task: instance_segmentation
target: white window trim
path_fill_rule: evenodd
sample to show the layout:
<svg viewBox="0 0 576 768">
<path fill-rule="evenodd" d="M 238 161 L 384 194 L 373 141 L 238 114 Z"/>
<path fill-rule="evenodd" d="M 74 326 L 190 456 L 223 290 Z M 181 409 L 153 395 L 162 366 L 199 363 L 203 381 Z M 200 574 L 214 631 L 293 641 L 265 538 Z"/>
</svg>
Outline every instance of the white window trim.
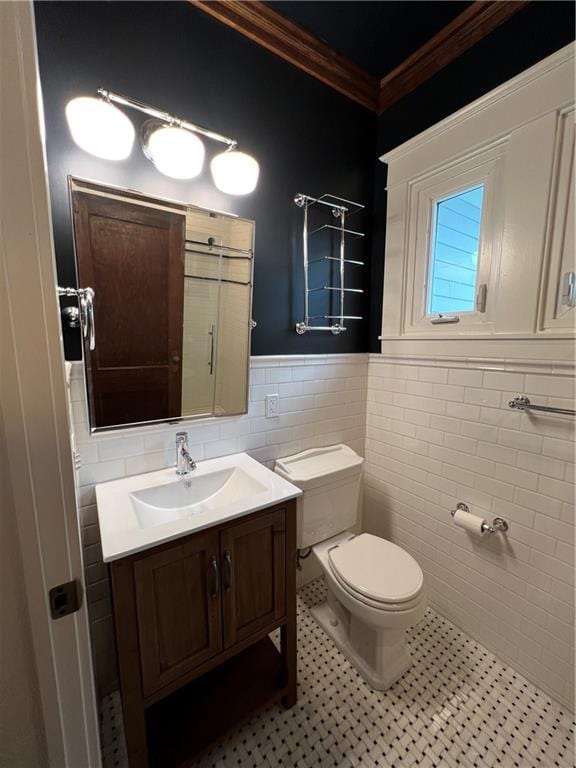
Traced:
<svg viewBox="0 0 576 768">
<path fill-rule="evenodd" d="M 410 199 L 408 219 L 406 225 L 409 234 L 408 265 L 404 287 L 406 298 L 405 312 L 403 320 L 402 335 L 454 336 L 475 331 L 482 333 L 490 331 L 492 324 L 492 308 L 501 239 L 501 217 L 498 213 L 498 193 L 502 147 L 500 145 L 445 168 L 441 168 L 431 175 L 410 185 Z M 434 233 L 434 215 L 437 202 L 474 186 L 484 185 L 483 206 L 476 286 L 483 283 L 487 285 L 487 298 L 485 311 L 455 312 L 449 314 L 460 318 L 457 324 L 432 324 L 432 319 L 437 314 L 429 314 L 427 310 L 430 281 L 431 250 Z"/>
</svg>

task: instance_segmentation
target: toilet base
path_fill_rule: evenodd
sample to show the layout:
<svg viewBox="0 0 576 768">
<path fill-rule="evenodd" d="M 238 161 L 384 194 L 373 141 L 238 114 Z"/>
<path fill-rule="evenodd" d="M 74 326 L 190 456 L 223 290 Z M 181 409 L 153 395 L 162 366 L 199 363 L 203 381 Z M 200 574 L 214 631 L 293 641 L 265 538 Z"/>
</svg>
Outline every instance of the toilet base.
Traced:
<svg viewBox="0 0 576 768">
<path fill-rule="evenodd" d="M 410 667 L 412 662 L 407 650 L 404 630 L 390 629 L 374 629 L 352 617 L 337 601 L 333 609 L 327 601 L 311 608 L 311 614 L 320 626 L 368 684 L 375 690 L 386 690 L 396 682 Z"/>
</svg>

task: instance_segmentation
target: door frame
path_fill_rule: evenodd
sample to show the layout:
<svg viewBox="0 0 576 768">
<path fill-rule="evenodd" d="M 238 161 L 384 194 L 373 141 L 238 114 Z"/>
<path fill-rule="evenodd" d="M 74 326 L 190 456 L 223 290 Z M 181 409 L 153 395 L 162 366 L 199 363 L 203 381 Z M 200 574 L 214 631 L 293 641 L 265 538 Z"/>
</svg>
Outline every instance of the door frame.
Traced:
<svg viewBox="0 0 576 768">
<path fill-rule="evenodd" d="M 100 768 L 99 732 L 86 603 L 84 596 L 79 611 L 54 621 L 50 616 L 47 591 L 56 585 L 75 579 L 83 586 L 83 566 L 76 502 L 74 470 L 70 433 L 53 243 L 43 138 L 43 122 L 32 2 L 0 3 L 0 159 L 0 267 L 7 295 L 0 332 L 0 392 L 4 411 L 9 474 L 12 482 L 19 541 L 24 568 L 26 593 L 47 749 L 47 764 L 52 768 Z"/>
</svg>

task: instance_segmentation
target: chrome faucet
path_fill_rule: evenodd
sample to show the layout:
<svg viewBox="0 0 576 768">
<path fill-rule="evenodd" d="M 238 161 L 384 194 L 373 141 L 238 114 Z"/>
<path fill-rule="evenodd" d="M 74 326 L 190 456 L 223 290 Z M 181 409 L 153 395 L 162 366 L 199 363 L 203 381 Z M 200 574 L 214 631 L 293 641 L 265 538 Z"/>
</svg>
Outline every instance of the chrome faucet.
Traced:
<svg viewBox="0 0 576 768">
<path fill-rule="evenodd" d="M 177 475 L 187 475 L 197 468 L 197 464 L 188 452 L 187 437 L 187 432 L 178 432 L 176 435 L 176 441 L 177 463 L 176 471 Z"/>
</svg>

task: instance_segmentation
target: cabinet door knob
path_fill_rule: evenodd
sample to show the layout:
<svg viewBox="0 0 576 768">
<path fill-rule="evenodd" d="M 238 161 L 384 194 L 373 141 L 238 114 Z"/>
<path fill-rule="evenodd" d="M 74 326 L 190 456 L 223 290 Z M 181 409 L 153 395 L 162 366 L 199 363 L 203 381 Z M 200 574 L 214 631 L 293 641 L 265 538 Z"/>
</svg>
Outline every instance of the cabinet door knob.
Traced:
<svg viewBox="0 0 576 768">
<path fill-rule="evenodd" d="M 220 589 L 220 584 L 218 562 L 216 556 L 213 555 L 210 559 L 210 568 L 212 572 L 212 588 L 211 597 L 217 597 L 219 593 Z"/>
<path fill-rule="evenodd" d="M 224 589 L 229 590 L 231 586 L 232 572 L 232 561 L 230 552 L 226 549 L 224 553 L 223 581 Z"/>
</svg>

